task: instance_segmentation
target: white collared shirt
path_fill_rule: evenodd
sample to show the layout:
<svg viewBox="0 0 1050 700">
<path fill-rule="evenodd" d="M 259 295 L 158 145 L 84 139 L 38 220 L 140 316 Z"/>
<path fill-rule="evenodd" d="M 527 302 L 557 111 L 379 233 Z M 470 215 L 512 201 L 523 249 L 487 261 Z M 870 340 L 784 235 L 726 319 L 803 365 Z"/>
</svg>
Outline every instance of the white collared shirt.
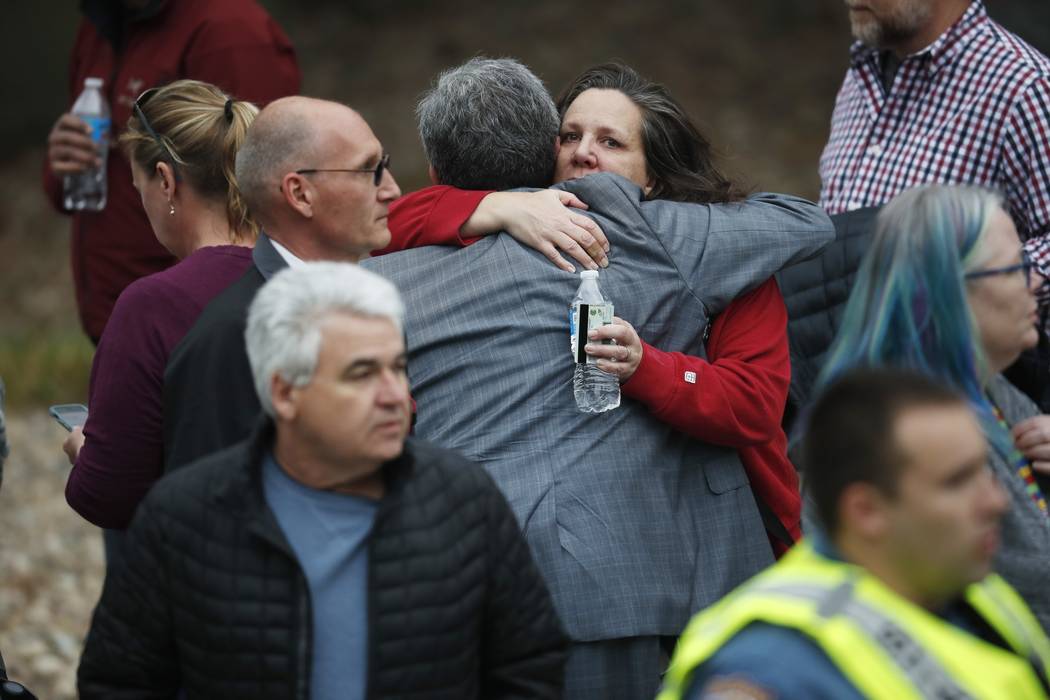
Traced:
<svg viewBox="0 0 1050 700">
<path fill-rule="evenodd" d="M 302 266 L 304 262 L 276 240 L 270 237 L 270 242 L 278 253 L 285 261 L 289 267 L 294 268 Z"/>
</svg>

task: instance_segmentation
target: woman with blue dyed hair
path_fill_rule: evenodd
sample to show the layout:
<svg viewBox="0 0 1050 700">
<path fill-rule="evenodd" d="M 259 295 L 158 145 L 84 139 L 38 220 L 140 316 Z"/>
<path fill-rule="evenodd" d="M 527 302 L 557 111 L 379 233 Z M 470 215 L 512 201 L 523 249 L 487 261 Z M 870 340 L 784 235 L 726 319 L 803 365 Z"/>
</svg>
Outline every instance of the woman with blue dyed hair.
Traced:
<svg viewBox="0 0 1050 700">
<path fill-rule="evenodd" d="M 1035 292 L 1044 281 L 1024 252 L 1014 226 L 997 193 L 973 187 L 935 185 L 908 190 L 891 200 L 879 214 L 873 242 L 860 269 L 819 383 L 824 386 L 855 366 L 888 366 L 911 369 L 936 377 L 965 394 L 977 413 L 989 443 L 989 465 L 1010 496 L 1011 506 L 1001 525 L 1001 543 L 995 568 L 1021 592 L 1045 629 L 1050 630 L 1050 520 L 1037 476 L 1050 474 L 1050 416 L 1041 415 L 1035 405 L 1001 376 L 1001 372 L 1038 341 Z"/>
</svg>

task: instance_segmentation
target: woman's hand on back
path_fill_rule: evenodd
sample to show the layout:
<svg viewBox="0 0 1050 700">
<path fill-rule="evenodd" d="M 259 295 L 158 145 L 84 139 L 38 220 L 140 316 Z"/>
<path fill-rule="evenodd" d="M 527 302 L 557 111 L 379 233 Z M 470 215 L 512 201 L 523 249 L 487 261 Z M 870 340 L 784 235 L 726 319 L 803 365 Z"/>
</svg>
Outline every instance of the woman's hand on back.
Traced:
<svg viewBox="0 0 1050 700">
<path fill-rule="evenodd" d="M 539 190 L 534 192 L 497 192 L 486 196 L 470 218 L 463 226 L 461 232 L 465 236 L 477 236 L 505 230 L 521 243 L 541 252 L 558 267 L 568 272 L 575 272 L 575 267 L 558 252 L 565 252 L 588 270 L 608 266 L 607 253 L 610 246 L 604 232 L 593 220 L 573 210 L 587 210 L 587 205 L 571 193 L 558 190 Z"/>
</svg>

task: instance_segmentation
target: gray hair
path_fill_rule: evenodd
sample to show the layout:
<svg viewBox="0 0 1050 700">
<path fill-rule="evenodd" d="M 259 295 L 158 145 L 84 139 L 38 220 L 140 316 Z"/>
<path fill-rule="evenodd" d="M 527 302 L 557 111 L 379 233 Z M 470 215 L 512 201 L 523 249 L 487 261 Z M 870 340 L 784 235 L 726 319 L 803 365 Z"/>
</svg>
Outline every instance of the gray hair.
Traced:
<svg viewBox="0 0 1050 700">
<path fill-rule="evenodd" d="M 310 119 L 293 99 L 301 101 L 303 98 L 287 98 L 277 101 L 262 110 L 249 129 L 243 143 L 237 153 L 235 164 L 236 181 L 250 213 L 263 226 L 272 226 L 273 207 L 280 201 L 280 181 L 283 176 L 311 160 L 318 148 L 318 134 L 315 121 Z"/>
<path fill-rule="evenodd" d="M 261 288 L 249 308 L 245 338 L 248 357 L 255 385 L 263 410 L 270 416 L 275 415 L 269 388 L 273 377 L 277 373 L 285 380 L 297 386 L 305 386 L 313 378 L 321 343 L 321 324 L 330 315 L 340 313 L 390 320 L 401 333 L 403 325 L 404 308 L 397 288 L 387 279 L 351 263 L 307 262 L 299 266 L 280 271 Z"/>
<path fill-rule="evenodd" d="M 441 183 L 464 189 L 509 189 L 517 187 L 548 187 L 552 181 L 555 163 L 555 144 L 560 122 L 553 100 L 541 80 L 524 65 L 513 59 L 489 59 L 477 57 L 458 67 L 444 71 L 433 86 L 422 96 L 416 110 L 421 138 L 427 158 Z"/>
</svg>

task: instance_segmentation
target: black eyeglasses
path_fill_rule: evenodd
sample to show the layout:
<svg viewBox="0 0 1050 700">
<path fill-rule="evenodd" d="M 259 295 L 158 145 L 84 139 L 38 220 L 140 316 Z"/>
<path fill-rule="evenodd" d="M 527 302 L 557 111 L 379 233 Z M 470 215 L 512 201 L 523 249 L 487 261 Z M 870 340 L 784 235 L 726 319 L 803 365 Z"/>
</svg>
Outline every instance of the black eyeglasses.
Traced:
<svg viewBox="0 0 1050 700">
<path fill-rule="evenodd" d="M 1027 250 L 1022 249 L 1021 254 L 1021 262 L 1013 265 L 997 268 L 991 268 L 969 272 L 964 275 L 964 279 L 977 279 L 992 276 L 1008 274 L 1023 270 L 1026 282 L 1026 286 L 1031 286 L 1031 281 L 1032 271 L 1036 266 L 1029 256 Z"/>
<path fill-rule="evenodd" d="M 384 153 L 379 162 L 374 168 L 340 169 L 307 168 L 295 170 L 296 174 L 305 174 L 331 172 L 364 173 L 374 173 L 374 185 L 378 187 L 382 180 L 384 172 L 390 168 L 390 154 Z"/>
<path fill-rule="evenodd" d="M 160 147 L 166 156 L 168 161 L 175 173 L 176 179 L 178 179 L 177 165 L 174 156 L 168 148 L 164 141 L 154 129 L 145 115 L 141 107 L 147 103 L 158 91 L 161 88 L 153 87 L 145 91 L 137 98 L 133 104 L 133 111 L 143 127 L 146 131 Z"/>
</svg>

